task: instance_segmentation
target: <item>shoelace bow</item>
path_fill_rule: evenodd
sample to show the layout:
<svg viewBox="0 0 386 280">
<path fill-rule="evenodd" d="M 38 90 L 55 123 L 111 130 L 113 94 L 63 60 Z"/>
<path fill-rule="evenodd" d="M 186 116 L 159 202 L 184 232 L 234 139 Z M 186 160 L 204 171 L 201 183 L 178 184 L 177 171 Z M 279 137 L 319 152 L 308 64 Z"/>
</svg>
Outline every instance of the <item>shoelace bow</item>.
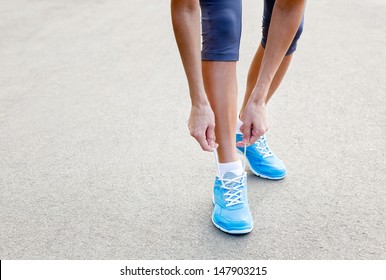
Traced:
<svg viewBox="0 0 386 280">
<path fill-rule="evenodd" d="M 272 151 L 271 151 L 266 142 L 266 138 L 263 136 L 262 136 L 255 142 L 256 146 L 255 146 L 258 151 L 263 154 L 263 158 L 265 158 L 273 155 Z"/>
<path fill-rule="evenodd" d="M 220 179 L 221 183 L 222 183 L 221 188 L 228 190 L 228 191 L 224 193 L 225 199 L 228 203 L 226 204 L 226 208 L 227 207 L 243 203 L 245 202 L 242 199 L 242 194 L 243 190 L 239 188 L 241 188 L 245 186 L 244 176 L 245 176 L 246 154 L 246 145 L 244 145 L 243 167 L 244 171 L 242 175 L 234 177 L 235 178 L 229 179 Z M 220 174 L 218 157 L 216 148 L 213 149 L 214 153 L 216 162 L 218 169 L 218 174 Z"/>
</svg>

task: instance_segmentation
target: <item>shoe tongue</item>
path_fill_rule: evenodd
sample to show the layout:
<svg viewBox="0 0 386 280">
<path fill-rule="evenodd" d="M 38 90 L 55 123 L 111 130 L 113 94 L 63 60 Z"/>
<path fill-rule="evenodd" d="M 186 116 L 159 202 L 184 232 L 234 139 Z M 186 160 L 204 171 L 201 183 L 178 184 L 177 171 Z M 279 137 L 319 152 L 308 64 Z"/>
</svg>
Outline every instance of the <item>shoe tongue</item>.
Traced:
<svg viewBox="0 0 386 280">
<path fill-rule="evenodd" d="M 241 170 L 231 170 L 233 171 L 229 171 L 223 174 L 222 178 L 225 179 L 232 179 L 239 176 L 243 174 L 243 171 Z"/>
</svg>

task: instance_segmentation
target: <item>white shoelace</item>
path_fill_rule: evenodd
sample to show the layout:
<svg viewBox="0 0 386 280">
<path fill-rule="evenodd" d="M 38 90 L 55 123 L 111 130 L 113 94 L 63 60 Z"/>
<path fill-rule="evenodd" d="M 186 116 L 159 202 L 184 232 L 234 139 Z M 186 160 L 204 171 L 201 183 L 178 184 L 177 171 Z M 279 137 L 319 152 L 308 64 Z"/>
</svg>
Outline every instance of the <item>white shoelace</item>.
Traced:
<svg viewBox="0 0 386 280">
<path fill-rule="evenodd" d="M 267 145 L 265 136 L 261 136 L 256 142 L 256 148 L 259 152 L 263 154 L 263 158 L 265 158 L 273 155 L 272 151 L 270 149 Z"/>
<path fill-rule="evenodd" d="M 219 178 L 221 182 L 222 183 L 221 188 L 228 190 L 228 191 L 224 193 L 225 199 L 228 203 L 226 204 L 226 208 L 227 207 L 243 203 L 245 202 L 242 199 L 242 191 L 244 190 L 240 189 L 240 188 L 244 187 L 245 183 L 244 178 L 245 174 L 246 156 L 246 145 L 244 145 L 243 168 L 244 170 L 242 175 L 234 177 L 235 178 L 229 179 L 224 179 L 219 177 Z M 218 157 L 216 148 L 213 149 L 216 163 L 218 170 L 218 174 L 220 174 Z"/>
<path fill-rule="evenodd" d="M 224 193 L 225 199 L 228 203 L 226 205 L 227 207 L 243 203 L 245 202 L 242 199 L 242 189 L 239 189 L 244 186 L 244 181 L 243 183 L 244 175 L 244 174 L 231 179 L 221 179 L 219 180 L 223 183 L 222 184 L 221 188 L 228 190 L 228 191 Z"/>
</svg>

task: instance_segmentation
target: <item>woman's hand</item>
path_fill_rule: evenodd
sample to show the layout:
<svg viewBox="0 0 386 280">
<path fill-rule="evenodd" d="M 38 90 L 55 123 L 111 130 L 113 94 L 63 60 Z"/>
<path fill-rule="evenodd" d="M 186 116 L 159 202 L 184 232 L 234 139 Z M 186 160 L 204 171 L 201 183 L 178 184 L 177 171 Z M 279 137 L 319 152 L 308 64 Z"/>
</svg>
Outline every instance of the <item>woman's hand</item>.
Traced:
<svg viewBox="0 0 386 280">
<path fill-rule="evenodd" d="M 214 130 L 215 126 L 215 119 L 214 114 L 209 104 L 204 105 L 192 105 L 189 119 L 188 126 L 190 133 L 190 135 L 196 139 L 204 151 L 213 151 L 217 144 L 215 142 L 215 134 Z"/>
<path fill-rule="evenodd" d="M 244 145 L 248 145 L 252 144 L 268 130 L 267 125 L 265 103 L 257 103 L 250 100 L 244 110 L 242 118 L 243 124 L 240 129 L 243 134 L 243 142 L 238 142 L 238 146 Z"/>
</svg>

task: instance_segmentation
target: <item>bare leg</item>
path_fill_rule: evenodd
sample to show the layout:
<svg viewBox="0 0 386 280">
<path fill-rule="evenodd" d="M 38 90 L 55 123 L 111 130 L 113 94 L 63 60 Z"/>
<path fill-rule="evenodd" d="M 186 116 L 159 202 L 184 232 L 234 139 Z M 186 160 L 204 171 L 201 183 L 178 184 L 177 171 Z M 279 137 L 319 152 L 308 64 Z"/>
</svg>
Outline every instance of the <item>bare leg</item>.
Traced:
<svg viewBox="0 0 386 280">
<path fill-rule="evenodd" d="M 260 70 L 260 67 L 264 53 L 264 49 L 261 44 L 260 44 L 253 59 L 248 73 L 246 90 L 242 107 L 240 111 L 240 116 L 242 116 L 245 107 L 248 101 L 252 91 L 256 84 Z M 280 85 L 286 73 L 292 59 L 293 55 L 285 56 L 280 65 L 274 77 L 270 86 L 268 94 L 266 100 L 266 104 L 267 104 Z"/>
<path fill-rule="evenodd" d="M 212 61 L 203 61 L 202 64 L 203 74 L 205 90 L 215 116 L 215 129 L 216 141 L 219 145 L 218 150 L 219 162 L 222 163 L 237 161 L 238 158 L 235 147 L 236 143 L 235 139 L 237 115 L 237 91 L 236 68 L 236 62 Z"/>
</svg>

